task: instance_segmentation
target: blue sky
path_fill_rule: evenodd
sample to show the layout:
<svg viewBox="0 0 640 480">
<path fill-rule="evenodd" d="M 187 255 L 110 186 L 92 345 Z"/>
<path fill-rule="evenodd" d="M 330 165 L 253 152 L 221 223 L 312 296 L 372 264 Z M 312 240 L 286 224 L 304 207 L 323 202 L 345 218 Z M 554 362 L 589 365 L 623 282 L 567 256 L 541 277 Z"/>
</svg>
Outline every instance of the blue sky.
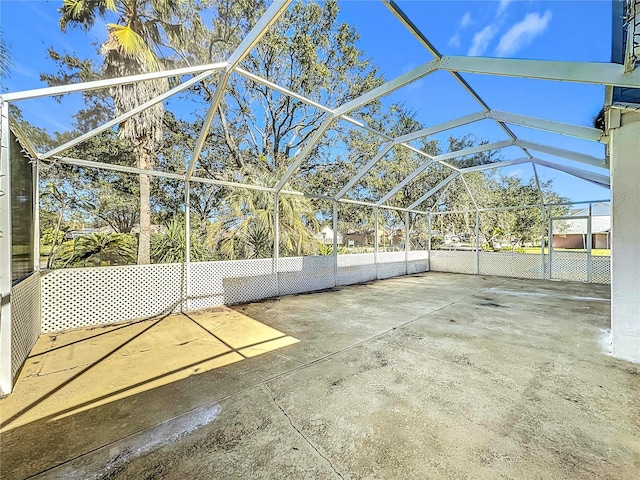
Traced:
<svg viewBox="0 0 640 480">
<path fill-rule="evenodd" d="M 538 1 L 520 0 L 472 1 L 406 1 L 397 2 L 442 54 L 449 55 L 472 55 L 568 61 L 608 62 L 611 54 L 611 1 Z M 64 34 L 59 31 L 56 11 L 61 1 L 2 0 L 0 4 L 0 23 L 5 40 L 10 44 L 14 67 L 10 78 L 3 80 L 2 90 L 14 91 L 42 87 L 38 77 L 40 71 L 55 71 L 53 63 L 47 59 L 46 49 L 51 46 L 59 50 L 73 51 L 81 56 L 95 56 L 95 46 L 105 39 L 104 24 L 99 22 L 89 34 L 73 29 Z M 492 108 L 582 125 L 591 125 L 604 100 L 604 88 L 577 84 L 471 75 L 463 75 Z M 341 1 L 341 19 L 356 26 L 361 38 L 359 45 L 380 69 L 386 79 L 391 79 L 431 59 L 430 55 L 380 1 Z M 419 120 L 427 126 L 481 110 L 447 72 L 437 72 L 386 97 L 384 103 L 403 102 L 415 111 Z M 51 130 L 63 130 L 69 123 L 71 108 L 50 101 L 39 100 L 21 103 L 26 118 Z M 559 192 L 576 200 L 608 198 L 608 191 L 541 167 L 543 177 L 553 178 Z M 525 139 L 576 150 L 603 157 L 605 148 L 601 145 L 514 126 L 515 133 Z M 492 122 L 484 121 L 456 130 L 455 134 L 474 133 L 480 138 L 495 141 L 508 138 Z M 530 167 L 511 167 L 505 173 L 529 177 Z M 522 156 L 517 148 L 504 149 L 504 159 Z M 539 154 L 544 158 L 586 169 L 590 167 Z M 444 141 L 448 134 L 436 137 Z"/>
</svg>

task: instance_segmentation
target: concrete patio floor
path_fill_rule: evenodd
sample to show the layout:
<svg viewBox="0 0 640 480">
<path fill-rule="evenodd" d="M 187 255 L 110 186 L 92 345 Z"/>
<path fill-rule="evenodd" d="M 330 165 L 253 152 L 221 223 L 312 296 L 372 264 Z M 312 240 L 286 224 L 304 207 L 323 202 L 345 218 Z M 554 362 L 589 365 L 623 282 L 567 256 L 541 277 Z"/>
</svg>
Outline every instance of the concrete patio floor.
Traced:
<svg viewBox="0 0 640 480">
<path fill-rule="evenodd" d="M 196 371 L 191 364 L 175 364 L 177 338 L 152 362 L 121 363 L 94 376 L 113 390 L 103 399 L 86 392 L 81 406 L 60 404 L 27 414 L 29 391 L 0 400 L 3 424 L 0 476 L 4 478 L 176 478 L 392 478 L 637 479 L 640 468 L 640 366 L 616 360 L 605 353 L 610 316 L 609 286 L 436 273 L 432 272 L 308 294 L 189 314 L 213 323 L 215 315 L 226 314 L 231 325 L 245 321 L 266 333 L 266 341 L 289 339 L 258 356 L 241 355 L 239 361 Z M 125 396 L 118 386 L 127 373 L 136 378 L 156 364 L 166 365 L 173 376 L 160 383 L 135 381 Z M 242 328 L 238 328 L 240 343 L 226 351 L 210 343 L 213 353 L 232 354 L 258 342 L 241 340 Z M 97 350 L 117 343 L 106 330 L 91 340 Z M 133 332 L 146 328 L 156 318 L 125 327 Z M 73 366 L 74 356 L 68 357 L 64 369 Z"/>
</svg>

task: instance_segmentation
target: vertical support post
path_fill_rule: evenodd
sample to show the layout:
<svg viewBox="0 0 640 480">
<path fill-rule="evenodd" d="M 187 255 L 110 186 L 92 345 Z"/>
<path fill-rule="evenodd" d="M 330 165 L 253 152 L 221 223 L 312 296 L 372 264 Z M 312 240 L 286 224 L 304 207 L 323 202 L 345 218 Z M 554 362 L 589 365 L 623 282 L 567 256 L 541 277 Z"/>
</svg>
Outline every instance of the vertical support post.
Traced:
<svg viewBox="0 0 640 480">
<path fill-rule="evenodd" d="M 278 297 L 280 294 L 279 269 L 279 240 L 280 236 L 279 219 L 279 204 L 280 196 L 278 192 L 274 192 L 274 228 L 273 261 L 273 272 L 275 277 L 276 283 L 276 293 Z"/>
<path fill-rule="evenodd" d="M 541 269 L 542 279 L 547 278 L 546 272 L 545 249 L 545 207 L 543 203 L 541 206 Z M 549 245 L 551 242 L 551 235 L 549 235 Z"/>
<path fill-rule="evenodd" d="M 379 218 L 379 210 L 376 206 L 374 209 L 374 224 L 375 222 L 374 231 L 374 261 L 376 276 L 376 280 L 378 277 L 378 261 L 379 239 L 379 224 L 378 226 Z"/>
<path fill-rule="evenodd" d="M 332 217 L 333 225 L 333 244 L 334 266 L 334 280 L 335 286 L 338 286 L 338 202 L 335 200 L 333 200 L 333 213 Z"/>
<path fill-rule="evenodd" d="M 12 279 L 11 268 L 12 249 L 11 244 L 11 196 L 10 173 L 10 157 L 9 110 L 9 104 L 0 100 L 0 209 L 1 213 L 0 218 L 0 393 L 5 394 L 11 393 L 13 387 L 12 368 L 12 341 L 11 296 Z"/>
<path fill-rule="evenodd" d="M 640 362 L 640 250 L 637 243 L 640 238 L 640 224 L 638 220 L 638 206 L 640 202 L 640 158 L 640 113 L 623 112 L 618 119 L 614 119 L 610 109 L 607 121 L 610 137 L 609 143 L 612 199 L 611 226 L 612 233 L 611 244 L 612 255 L 611 260 L 611 304 L 612 308 L 611 323 L 613 355 L 618 358 L 634 362 Z"/>
<path fill-rule="evenodd" d="M 479 235 L 480 231 L 479 227 L 480 223 L 480 217 L 479 212 L 480 211 L 476 210 L 476 220 L 475 233 L 476 241 L 475 245 L 476 249 L 476 274 L 480 275 L 480 258 L 479 239 Z"/>
<path fill-rule="evenodd" d="M 191 245 L 190 224 L 190 182 L 185 180 L 184 202 L 185 200 L 185 239 L 184 284 L 185 300 L 183 304 L 186 311 L 190 311 L 191 301 L 191 293 L 190 256 Z"/>
<path fill-rule="evenodd" d="M 428 234 L 427 241 L 428 239 L 427 248 L 428 255 L 427 262 L 427 270 L 431 272 L 431 248 L 432 226 L 432 216 L 431 212 L 429 212 L 428 217 Z"/>
<path fill-rule="evenodd" d="M 590 202 L 589 207 L 589 215 L 587 221 L 587 235 L 585 247 L 587 252 L 587 282 L 590 283 L 592 282 L 592 228 L 592 205 Z"/>
<path fill-rule="evenodd" d="M 409 273 L 408 263 L 409 259 L 409 248 L 410 240 L 409 235 L 410 229 L 409 225 L 410 223 L 409 212 L 405 210 L 404 214 L 405 232 L 405 274 L 408 275 Z"/>
<path fill-rule="evenodd" d="M 549 258 L 548 265 L 548 279 L 551 280 L 552 278 L 552 263 L 553 241 L 553 220 L 551 210 L 549 211 L 548 234 L 548 243 L 549 241 L 548 252 Z"/>
<path fill-rule="evenodd" d="M 34 272 L 39 272 L 40 268 L 40 224 L 39 215 L 40 211 L 39 204 L 39 182 L 40 160 L 36 159 L 33 164 L 33 226 L 32 230 L 34 251 L 34 263 L 33 268 Z"/>
</svg>

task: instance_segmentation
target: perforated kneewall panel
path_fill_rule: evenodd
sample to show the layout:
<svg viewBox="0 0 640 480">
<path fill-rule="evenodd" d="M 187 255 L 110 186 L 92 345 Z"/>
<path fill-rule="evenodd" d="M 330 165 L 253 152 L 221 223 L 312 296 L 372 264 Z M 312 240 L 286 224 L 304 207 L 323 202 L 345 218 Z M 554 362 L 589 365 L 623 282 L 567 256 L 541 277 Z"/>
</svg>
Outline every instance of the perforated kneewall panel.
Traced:
<svg viewBox="0 0 640 480">
<path fill-rule="evenodd" d="M 396 252 L 379 252 L 377 258 L 378 263 L 377 268 L 377 279 L 384 279 L 407 274 L 406 252 L 402 251 Z"/>
<path fill-rule="evenodd" d="M 37 340 L 41 332 L 41 296 L 40 273 L 36 272 L 11 288 L 11 320 L 12 324 L 11 333 L 11 368 L 12 378 L 14 378 L 24 363 Z"/>
<path fill-rule="evenodd" d="M 407 273 L 412 274 L 425 272 L 429 270 L 429 252 L 426 250 L 418 250 L 414 251 L 408 251 L 408 258 Z"/>
<path fill-rule="evenodd" d="M 304 257 L 299 257 L 279 258 L 278 275 L 279 294 L 283 295 L 314 291 L 335 287 L 334 256 L 306 256 Z"/>
<path fill-rule="evenodd" d="M 274 259 L 256 259 L 252 260 L 218 261 L 214 262 L 199 262 L 190 264 L 190 309 L 198 309 L 229 304 L 243 303 L 276 296 L 277 292 L 276 276 L 273 272 Z"/>
<path fill-rule="evenodd" d="M 430 270 L 443 272 L 458 273 L 473 274 L 477 273 L 476 268 L 476 252 L 472 251 L 458 251 L 432 250 L 430 254 Z"/>
<path fill-rule="evenodd" d="M 544 278 L 544 270 L 542 262 L 542 255 L 507 252 L 480 252 L 480 274 L 497 276 L 521 278 L 540 279 Z"/>
<path fill-rule="evenodd" d="M 358 254 L 338 255 L 338 285 L 347 285 L 365 282 L 375 280 L 377 276 L 375 261 L 375 254 L 371 253 L 365 254 Z"/>
<path fill-rule="evenodd" d="M 79 268 L 49 271 L 42 275 L 42 333 L 54 332 L 72 328 L 111 323 L 132 318 L 146 317 L 180 310 L 183 299 L 184 283 L 184 267 L 180 264 L 154 264 L 111 267 Z"/>
</svg>

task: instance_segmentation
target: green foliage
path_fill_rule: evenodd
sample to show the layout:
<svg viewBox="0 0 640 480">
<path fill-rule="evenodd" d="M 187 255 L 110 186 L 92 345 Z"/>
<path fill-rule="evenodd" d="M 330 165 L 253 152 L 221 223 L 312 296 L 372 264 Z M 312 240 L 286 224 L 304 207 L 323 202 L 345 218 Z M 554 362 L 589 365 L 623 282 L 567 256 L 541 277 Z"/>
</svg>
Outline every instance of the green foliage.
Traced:
<svg viewBox="0 0 640 480">
<path fill-rule="evenodd" d="M 120 233 L 93 233 L 62 244 L 55 257 L 52 268 L 94 267 L 102 266 L 134 264 L 136 259 L 135 251 L 136 245 L 136 240 L 134 236 Z"/>
<path fill-rule="evenodd" d="M 228 259 L 259 258 L 270 258 L 273 253 L 275 199 L 272 192 L 253 189 L 231 188 L 224 197 L 225 213 L 210 226 L 207 243 L 217 257 Z M 308 199 L 302 196 L 282 194 L 279 199 L 279 212 L 280 252 L 282 256 L 295 256 L 316 254 L 318 243 L 312 234 L 317 229 L 316 210 Z M 269 186 L 276 183 L 278 176 L 263 168 L 246 166 L 243 170 L 243 182 L 260 186 Z"/>
<path fill-rule="evenodd" d="M 151 256 L 153 263 L 181 263 L 185 261 L 186 243 L 186 235 L 184 219 L 177 219 L 175 216 L 166 226 L 166 232 L 152 235 L 151 250 Z M 197 231 L 192 230 L 190 237 L 190 261 L 202 261 L 207 259 L 207 253 L 199 237 Z"/>
</svg>

